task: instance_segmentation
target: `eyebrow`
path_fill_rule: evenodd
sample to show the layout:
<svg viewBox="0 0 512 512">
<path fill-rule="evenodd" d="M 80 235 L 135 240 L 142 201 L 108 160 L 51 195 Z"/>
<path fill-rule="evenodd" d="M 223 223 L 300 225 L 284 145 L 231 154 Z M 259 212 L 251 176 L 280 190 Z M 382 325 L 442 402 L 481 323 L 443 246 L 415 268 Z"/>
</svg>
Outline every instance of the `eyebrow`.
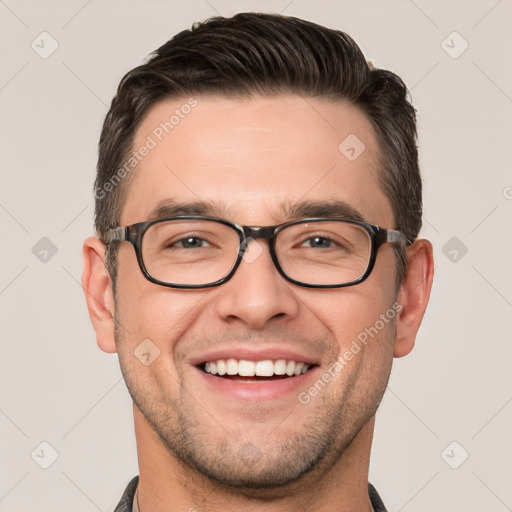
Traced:
<svg viewBox="0 0 512 512">
<path fill-rule="evenodd" d="M 280 217 L 285 222 L 298 219 L 305 218 L 323 217 L 328 218 L 340 218 L 359 221 L 364 221 L 363 215 L 354 207 L 345 201 L 339 200 L 327 200 L 323 201 L 305 201 L 293 203 L 289 201 L 281 203 L 280 208 L 281 212 Z M 159 202 L 151 211 L 149 215 L 149 220 L 185 215 L 211 216 L 228 220 L 231 215 L 229 209 L 224 203 L 219 202 L 198 200 L 193 202 L 181 202 L 171 199 L 166 199 Z"/>
<path fill-rule="evenodd" d="M 151 211 L 149 215 L 149 220 L 185 215 L 198 215 L 211 216 L 215 217 L 225 215 L 227 212 L 225 207 L 221 203 L 213 202 L 208 202 L 200 200 L 193 202 L 181 202 L 171 199 L 166 199 L 159 202 Z"/>
<path fill-rule="evenodd" d="M 358 210 L 347 202 L 340 200 L 327 200 L 325 201 L 306 201 L 293 204 L 289 203 L 281 206 L 285 218 L 292 220 L 296 218 L 320 217 L 331 218 L 340 218 L 359 221 L 364 221 L 364 218 Z"/>
</svg>

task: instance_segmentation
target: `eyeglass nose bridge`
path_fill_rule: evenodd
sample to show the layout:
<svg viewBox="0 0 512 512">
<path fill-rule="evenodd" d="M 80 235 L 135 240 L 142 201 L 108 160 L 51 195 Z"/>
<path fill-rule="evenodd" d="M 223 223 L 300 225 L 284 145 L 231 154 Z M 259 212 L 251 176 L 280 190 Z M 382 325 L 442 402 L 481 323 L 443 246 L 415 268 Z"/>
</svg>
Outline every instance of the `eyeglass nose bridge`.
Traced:
<svg viewBox="0 0 512 512">
<path fill-rule="evenodd" d="M 257 226 L 242 226 L 244 234 L 244 240 L 248 238 L 257 239 L 264 239 L 269 240 L 273 237 L 276 227 L 274 226 L 263 226 L 265 227 Z"/>
<path fill-rule="evenodd" d="M 243 230 L 243 239 L 240 245 L 240 251 L 244 252 L 247 248 L 248 243 L 253 239 L 263 239 L 269 241 L 274 237 L 276 226 L 241 226 Z"/>
</svg>

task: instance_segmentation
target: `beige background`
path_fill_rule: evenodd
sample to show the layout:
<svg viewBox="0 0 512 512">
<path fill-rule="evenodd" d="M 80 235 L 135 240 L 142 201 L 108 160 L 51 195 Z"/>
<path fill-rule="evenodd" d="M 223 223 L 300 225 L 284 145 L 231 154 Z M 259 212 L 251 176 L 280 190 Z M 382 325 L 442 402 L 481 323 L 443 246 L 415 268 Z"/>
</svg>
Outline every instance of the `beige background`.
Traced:
<svg viewBox="0 0 512 512">
<path fill-rule="evenodd" d="M 117 84 L 125 72 L 177 32 L 209 16 L 251 10 L 282 12 L 348 31 L 372 60 L 399 73 L 410 87 L 419 114 L 421 157 L 425 186 L 425 235 L 435 244 L 436 278 L 431 304 L 412 355 L 395 363 L 388 391 L 378 415 L 370 479 L 376 485 L 390 511 L 512 511 L 512 459 L 511 314 L 512 303 L 511 238 L 512 183 L 510 142 L 512 133 L 512 61 L 511 0 L 451 1 L 401 0 L 383 2 L 274 0 L 260 1 L 195 0 L 191 1 L 43 1 L 0 0 L 0 42 L 2 53 L 0 77 L 1 143 L 0 217 L 2 238 L 0 287 L 1 329 L 0 381 L 0 511 L 112 511 L 129 479 L 137 473 L 130 401 L 114 355 L 106 355 L 97 348 L 80 287 L 82 240 L 92 232 L 93 201 L 92 188 L 100 127 Z M 52 37 L 59 46 L 46 60 L 39 55 L 52 49 Z"/>
</svg>

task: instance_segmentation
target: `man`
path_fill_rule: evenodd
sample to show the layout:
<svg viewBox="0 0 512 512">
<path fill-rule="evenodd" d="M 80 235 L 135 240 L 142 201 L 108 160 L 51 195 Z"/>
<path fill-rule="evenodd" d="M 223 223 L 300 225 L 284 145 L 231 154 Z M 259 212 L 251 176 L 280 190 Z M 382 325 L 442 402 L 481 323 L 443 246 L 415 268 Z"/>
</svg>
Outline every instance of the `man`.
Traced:
<svg viewBox="0 0 512 512">
<path fill-rule="evenodd" d="M 405 84 L 394 74 L 368 65 L 357 45 L 346 34 L 293 18 L 263 14 L 239 14 L 231 18 L 216 18 L 178 34 L 155 52 L 147 62 L 124 76 L 103 126 L 95 187 L 97 236 L 85 240 L 83 282 L 88 308 L 101 350 L 116 353 L 133 402 L 140 475 L 131 481 L 116 511 L 385 511 L 377 491 L 368 483 L 369 458 L 376 411 L 385 390 L 393 359 L 410 353 L 428 301 L 433 275 L 432 244 L 417 238 L 421 225 L 421 181 L 418 166 L 414 110 L 407 100 Z"/>
</svg>

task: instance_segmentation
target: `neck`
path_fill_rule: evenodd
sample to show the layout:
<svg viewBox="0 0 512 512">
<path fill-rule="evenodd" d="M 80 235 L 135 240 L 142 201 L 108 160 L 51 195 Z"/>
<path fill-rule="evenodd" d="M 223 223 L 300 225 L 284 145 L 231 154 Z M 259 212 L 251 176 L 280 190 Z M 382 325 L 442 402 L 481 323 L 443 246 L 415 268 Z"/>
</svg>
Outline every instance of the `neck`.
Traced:
<svg viewBox="0 0 512 512">
<path fill-rule="evenodd" d="M 139 483 L 137 491 L 140 512 L 164 512 L 206 510 L 213 512 L 223 512 L 227 510 L 287 512 L 296 511 L 298 507 L 311 512 L 349 510 L 357 512 L 367 512 L 372 510 L 368 494 L 368 476 L 370 451 L 374 425 L 374 416 L 369 420 L 346 449 L 338 460 L 326 467 L 318 467 L 297 481 L 287 485 L 272 489 L 235 489 L 221 485 L 198 472 L 175 457 L 165 446 L 136 406 L 134 406 L 134 415 L 139 465 Z"/>
</svg>

